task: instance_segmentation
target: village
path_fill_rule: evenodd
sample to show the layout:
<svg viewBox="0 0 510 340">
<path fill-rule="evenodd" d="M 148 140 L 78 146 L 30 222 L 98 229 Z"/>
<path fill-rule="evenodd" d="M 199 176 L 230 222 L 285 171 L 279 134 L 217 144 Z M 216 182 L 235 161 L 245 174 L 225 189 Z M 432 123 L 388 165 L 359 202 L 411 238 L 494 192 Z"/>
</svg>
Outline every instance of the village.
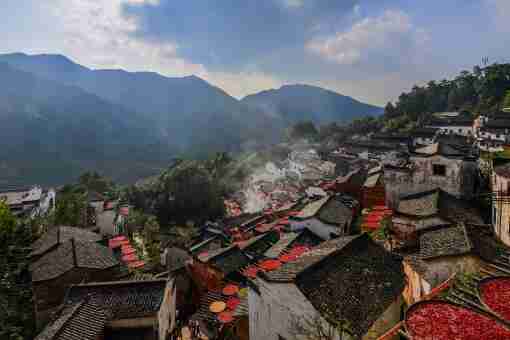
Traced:
<svg viewBox="0 0 510 340">
<path fill-rule="evenodd" d="M 159 265 L 149 265 L 144 259 L 148 251 L 140 230 L 127 223 L 134 210 L 132 202 L 112 199 L 100 192 L 88 192 L 83 228 L 60 225 L 50 226 L 32 246 L 29 256 L 33 305 L 40 340 L 181 339 L 235 339 L 244 340 L 341 339 L 510 339 L 510 198 L 510 119 L 504 115 L 472 118 L 460 111 L 434 114 L 434 120 L 406 134 L 384 133 L 351 136 L 346 142 L 327 148 L 307 141 L 292 144 L 287 158 L 268 162 L 245 178 L 239 191 L 224 199 L 227 217 L 203 224 L 190 245 L 176 246 L 157 234 Z M 0 191 L 0 198 L 15 215 L 40 216 L 54 209 L 59 190 L 32 187 Z"/>
</svg>

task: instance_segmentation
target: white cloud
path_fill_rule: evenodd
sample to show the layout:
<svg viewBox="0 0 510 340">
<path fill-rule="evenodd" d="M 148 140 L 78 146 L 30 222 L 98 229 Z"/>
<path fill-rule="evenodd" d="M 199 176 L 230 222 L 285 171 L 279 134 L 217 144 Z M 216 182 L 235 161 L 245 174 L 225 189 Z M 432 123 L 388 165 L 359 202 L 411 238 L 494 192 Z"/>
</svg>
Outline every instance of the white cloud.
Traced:
<svg viewBox="0 0 510 340">
<path fill-rule="evenodd" d="M 382 52 L 383 55 L 401 52 L 405 49 L 409 50 L 424 43 L 427 39 L 426 32 L 415 27 L 410 18 L 405 12 L 397 10 L 386 10 L 383 14 L 377 17 L 367 17 L 354 23 L 350 29 L 346 31 L 337 33 L 331 36 L 318 38 L 308 42 L 305 46 L 307 50 L 319 55 L 324 58 L 339 64 L 353 64 L 361 61 L 374 53 Z"/>
<path fill-rule="evenodd" d="M 168 75 L 178 76 L 204 72 L 204 67 L 187 61 L 179 57 L 177 52 L 178 48 L 177 44 L 170 42 L 164 43 L 136 38 L 131 34 L 137 30 L 138 24 L 136 20 L 122 15 L 122 4 L 158 4 L 159 0 L 52 0 L 40 5 L 42 10 L 48 13 L 52 24 L 59 28 L 59 52 L 67 55 L 81 63 L 96 68 L 123 68 L 129 70 L 152 70 Z"/>
<path fill-rule="evenodd" d="M 130 71 L 153 71 L 168 76 L 185 76 L 194 74 L 223 89 L 228 93 L 238 98 L 268 88 L 281 86 L 282 82 L 270 75 L 252 70 L 233 73 L 225 72 L 216 72 L 209 70 L 203 65 L 193 63 L 179 56 L 179 46 L 175 43 L 138 38 L 132 34 L 138 27 L 138 22 L 134 19 L 123 16 L 121 6 L 126 3 L 137 4 L 157 4 L 160 0 L 50 0 L 38 2 L 38 11 L 46 22 L 51 22 L 53 28 L 51 34 L 44 32 L 44 39 L 39 46 L 25 49 L 19 46 L 18 50 L 30 53 L 61 53 L 88 67 L 101 69 L 106 68 L 120 68 Z"/>
<path fill-rule="evenodd" d="M 222 72 L 213 72 L 200 75 L 205 79 L 217 86 L 223 89 L 228 93 L 233 96 L 240 99 L 246 95 L 261 91 L 261 90 L 273 88 L 278 88 L 284 84 L 283 81 L 271 75 L 259 72 L 247 72 L 232 73 Z"/>
</svg>

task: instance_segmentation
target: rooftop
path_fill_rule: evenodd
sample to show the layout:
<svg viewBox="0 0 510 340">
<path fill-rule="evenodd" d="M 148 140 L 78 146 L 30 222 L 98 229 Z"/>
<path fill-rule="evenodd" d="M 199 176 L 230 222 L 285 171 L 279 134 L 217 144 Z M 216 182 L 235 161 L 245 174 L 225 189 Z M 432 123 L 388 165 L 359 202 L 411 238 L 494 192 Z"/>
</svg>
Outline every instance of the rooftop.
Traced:
<svg viewBox="0 0 510 340">
<path fill-rule="evenodd" d="M 421 234 L 419 239 L 420 249 L 420 257 L 423 259 L 432 259 L 437 257 L 458 255 L 462 255 L 470 252 L 472 248 L 467 232 L 463 225 L 455 225 L 453 226 L 439 228 L 441 229 L 427 231 Z"/>
<path fill-rule="evenodd" d="M 72 239 L 60 245 L 55 249 L 47 253 L 35 262 L 30 265 L 30 269 L 32 274 L 32 282 L 51 280 L 57 278 L 70 270 L 74 268 L 82 268 L 102 270 L 117 266 L 119 263 L 109 248 L 92 242 L 83 242 Z"/>
<path fill-rule="evenodd" d="M 114 320 L 155 316 L 161 307 L 167 282 L 164 278 L 160 280 L 148 280 L 126 281 L 106 282 L 86 284 L 72 285 L 68 290 L 65 303 L 68 305 L 78 303 L 88 298 L 88 301 L 98 306 L 105 311 L 109 320 Z"/>
<path fill-rule="evenodd" d="M 34 340 L 96 340 L 103 334 L 105 325 L 107 320 L 107 316 L 102 308 L 92 303 L 89 303 L 84 300 L 63 309 L 58 319 L 46 326 L 40 334 Z"/>
<path fill-rule="evenodd" d="M 484 224 L 480 212 L 471 202 L 457 198 L 440 189 L 433 189 L 435 190 L 426 191 L 401 197 L 400 201 L 396 210 L 398 214 L 402 214 L 414 218 L 423 218 L 439 216 L 451 222 L 463 221 L 467 223 Z"/>
<path fill-rule="evenodd" d="M 54 228 L 53 228 L 44 234 L 36 241 L 32 245 L 32 249 L 31 256 L 36 256 L 41 255 L 48 251 L 52 248 L 71 239 L 72 238 L 78 241 L 85 242 L 97 242 L 102 240 L 101 235 L 84 229 L 74 227 L 64 226 L 59 226 Z"/>
<path fill-rule="evenodd" d="M 304 254 L 294 261 L 283 265 L 278 269 L 272 272 L 263 273 L 261 278 L 271 282 L 294 282 L 303 294 L 326 319 L 333 320 L 347 320 L 355 334 L 360 337 L 364 336 L 371 326 L 397 297 L 401 294 L 405 284 L 405 278 L 400 259 L 388 252 L 371 240 L 367 233 L 362 235 L 339 238 L 324 242 L 315 248 Z"/>
</svg>

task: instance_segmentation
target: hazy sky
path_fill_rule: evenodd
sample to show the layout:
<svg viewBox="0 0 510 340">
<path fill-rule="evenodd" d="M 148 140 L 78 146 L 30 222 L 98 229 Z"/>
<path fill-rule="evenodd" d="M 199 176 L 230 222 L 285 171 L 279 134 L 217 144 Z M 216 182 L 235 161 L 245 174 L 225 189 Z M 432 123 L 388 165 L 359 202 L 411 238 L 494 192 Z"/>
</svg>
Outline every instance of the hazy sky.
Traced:
<svg viewBox="0 0 510 340">
<path fill-rule="evenodd" d="M 411 88 L 413 84 L 450 76 L 481 62 L 482 57 L 487 56 L 490 62 L 510 60 L 510 0 L 229 0 L 0 0 L 0 52 L 51 53 L 64 54 L 79 63 L 92 68 L 123 68 L 131 71 L 146 70 L 173 76 L 195 74 L 222 88 L 237 98 L 264 89 L 277 87 L 287 83 L 305 83 L 326 87 L 368 102 L 381 105 L 390 100 L 395 100 L 402 91 Z"/>
</svg>

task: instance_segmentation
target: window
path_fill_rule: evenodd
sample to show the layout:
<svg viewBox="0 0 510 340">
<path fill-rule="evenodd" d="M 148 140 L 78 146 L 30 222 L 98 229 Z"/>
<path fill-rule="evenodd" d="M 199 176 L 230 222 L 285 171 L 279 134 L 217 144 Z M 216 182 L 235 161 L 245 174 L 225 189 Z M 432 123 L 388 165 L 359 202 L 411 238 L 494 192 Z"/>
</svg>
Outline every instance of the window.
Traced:
<svg viewBox="0 0 510 340">
<path fill-rule="evenodd" d="M 458 131 L 460 133 L 462 133 L 462 129 L 459 128 Z"/>
<path fill-rule="evenodd" d="M 445 165 L 435 164 L 433 166 L 433 175 L 438 176 L 446 176 L 446 167 Z"/>
</svg>

